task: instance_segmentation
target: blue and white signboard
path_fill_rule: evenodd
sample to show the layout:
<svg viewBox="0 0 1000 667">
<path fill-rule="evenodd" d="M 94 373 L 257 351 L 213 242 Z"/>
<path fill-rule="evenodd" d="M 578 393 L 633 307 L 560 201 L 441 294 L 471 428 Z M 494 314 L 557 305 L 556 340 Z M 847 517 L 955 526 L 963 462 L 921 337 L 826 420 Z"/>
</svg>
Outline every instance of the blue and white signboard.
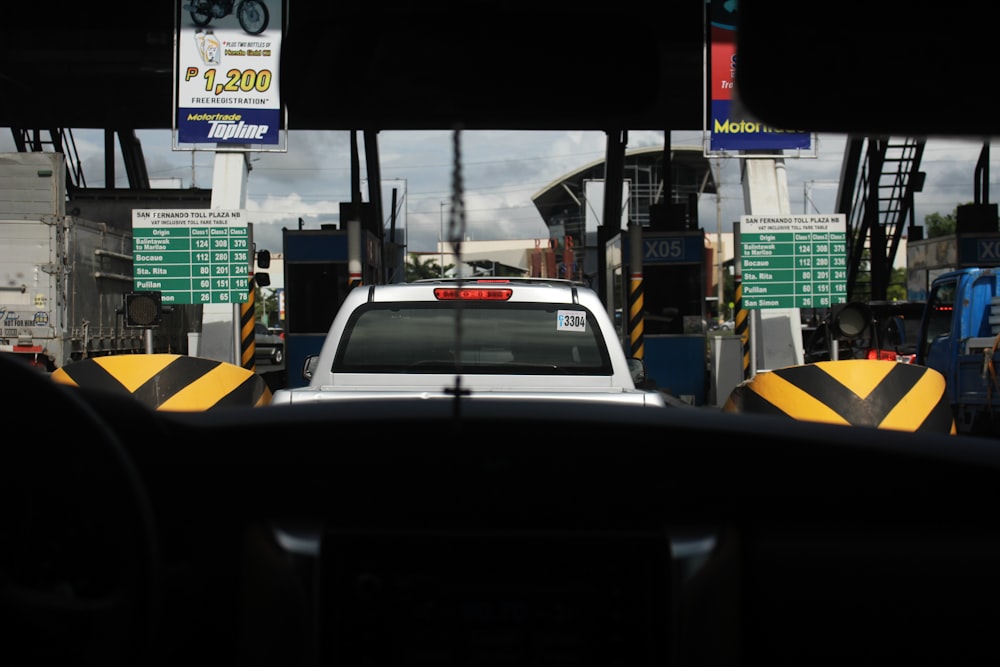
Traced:
<svg viewBox="0 0 1000 667">
<path fill-rule="evenodd" d="M 234 150 L 258 150 L 278 147 L 283 141 L 283 118 L 279 87 L 279 62 L 283 25 L 282 0 L 244 0 L 235 4 L 236 10 L 227 12 L 221 8 L 234 5 L 206 0 L 178 0 L 176 49 L 175 144 L 209 144 Z"/>
<path fill-rule="evenodd" d="M 1000 266 L 1000 236 L 994 233 L 974 234 L 964 234 L 956 235 L 958 247 L 958 258 L 960 266 Z"/>
<path fill-rule="evenodd" d="M 709 4 L 711 21 L 710 28 L 710 65 L 708 69 L 709 115 L 712 151 L 768 151 L 780 149 L 809 149 L 812 145 L 812 134 L 806 131 L 781 129 L 769 126 L 756 119 L 743 107 L 736 90 L 737 53 L 736 48 L 737 2 L 733 0 L 712 0 Z"/>
</svg>

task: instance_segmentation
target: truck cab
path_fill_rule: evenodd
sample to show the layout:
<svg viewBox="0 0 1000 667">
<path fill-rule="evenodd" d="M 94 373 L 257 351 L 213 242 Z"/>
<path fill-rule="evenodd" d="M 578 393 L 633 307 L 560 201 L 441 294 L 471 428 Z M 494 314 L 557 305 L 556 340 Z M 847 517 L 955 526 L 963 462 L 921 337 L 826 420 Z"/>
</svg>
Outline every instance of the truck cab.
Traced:
<svg viewBox="0 0 1000 667">
<path fill-rule="evenodd" d="M 940 368 L 945 366 L 949 355 L 958 349 L 953 346 L 957 339 L 952 334 L 953 319 L 955 315 L 955 296 L 958 290 L 960 280 L 966 274 L 962 272 L 952 272 L 935 281 L 930 290 L 924 316 L 921 323 L 920 343 L 918 349 L 917 362 L 924 365 L 933 365 Z"/>
<path fill-rule="evenodd" d="M 995 370 L 1000 364 L 995 360 L 997 339 L 1000 331 L 1000 271 L 993 268 L 967 267 L 942 274 L 932 281 L 921 326 L 916 363 L 935 369 L 946 377 L 946 392 L 955 413 L 956 426 L 960 432 L 1000 433 L 1000 420 L 994 414 L 1000 414 L 1000 387 Z"/>
</svg>

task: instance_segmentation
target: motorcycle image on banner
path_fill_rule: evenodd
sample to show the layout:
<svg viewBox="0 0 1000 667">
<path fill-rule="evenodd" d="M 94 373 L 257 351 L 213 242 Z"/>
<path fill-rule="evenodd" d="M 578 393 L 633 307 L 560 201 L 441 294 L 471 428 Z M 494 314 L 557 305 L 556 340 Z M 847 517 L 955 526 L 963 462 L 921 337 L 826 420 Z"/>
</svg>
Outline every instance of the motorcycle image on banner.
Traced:
<svg viewBox="0 0 1000 667">
<path fill-rule="evenodd" d="M 182 7 L 190 13 L 192 21 L 199 27 L 207 26 L 212 19 L 220 19 L 235 13 L 242 29 L 249 34 L 257 35 L 266 30 L 269 22 L 269 12 L 265 3 L 261 0 L 193 0 Z"/>
</svg>

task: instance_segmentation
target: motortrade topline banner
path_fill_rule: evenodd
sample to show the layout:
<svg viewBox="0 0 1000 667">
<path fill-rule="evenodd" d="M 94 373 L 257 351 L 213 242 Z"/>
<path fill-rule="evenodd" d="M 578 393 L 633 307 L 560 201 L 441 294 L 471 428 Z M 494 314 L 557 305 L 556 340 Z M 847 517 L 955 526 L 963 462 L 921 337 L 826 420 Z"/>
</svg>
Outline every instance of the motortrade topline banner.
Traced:
<svg viewBox="0 0 1000 667">
<path fill-rule="evenodd" d="M 710 19 L 709 116 L 710 146 L 713 151 L 735 150 L 740 151 L 767 151 L 789 149 L 807 149 L 811 147 L 811 136 L 809 132 L 783 130 L 769 126 L 755 119 L 740 104 L 735 85 L 737 72 L 736 35 L 736 0 L 710 0 L 709 5 Z"/>
<path fill-rule="evenodd" d="M 279 58 L 283 25 L 282 0 L 178 0 L 176 55 L 176 106 L 175 125 L 177 142 L 183 144 L 210 144 L 254 148 L 277 146 L 281 142 L 282 108 L 279 92 Z"/>
</svg>

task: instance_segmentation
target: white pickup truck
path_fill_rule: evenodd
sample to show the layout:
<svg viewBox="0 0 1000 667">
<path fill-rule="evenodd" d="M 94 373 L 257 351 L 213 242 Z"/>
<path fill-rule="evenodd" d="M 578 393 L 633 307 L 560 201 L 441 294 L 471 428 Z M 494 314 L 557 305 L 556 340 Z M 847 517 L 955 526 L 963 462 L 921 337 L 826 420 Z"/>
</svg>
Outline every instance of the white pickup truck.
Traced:
<svg viewBox="0 0 1000 667">
<path fill-rule="evenodd" d="M 306 359 L 301 370 L 308 386 L 275 390 L 270 405 L 336 400 L 362 400 L 368 397 L 454 398 L 457 390 L 474 400 L 478 397 L 620 403 L 659 407 L 669 405 L 665 396 L 657 390 L 644 388 L 645 370 L 642 360 L 627 358 L 606 309 L 593 290 L 570 281 L 532 278 L 494 278 L 486 279 L 430 279 L 407 283 L 355 287 L 347 296 L 336 315 L 319 354 Z"/>
</svg>

